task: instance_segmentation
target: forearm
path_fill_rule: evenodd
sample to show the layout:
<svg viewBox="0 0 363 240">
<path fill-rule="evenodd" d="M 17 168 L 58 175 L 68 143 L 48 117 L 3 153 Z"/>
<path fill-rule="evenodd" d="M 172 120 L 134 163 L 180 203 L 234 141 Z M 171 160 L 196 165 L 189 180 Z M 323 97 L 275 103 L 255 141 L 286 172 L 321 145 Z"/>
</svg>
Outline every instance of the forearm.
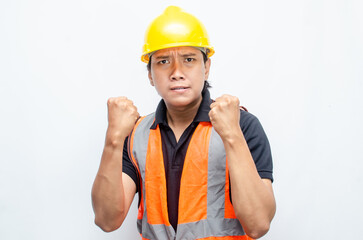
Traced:
<svg viewBox="0 0 363 240">
<path fill-rule="evenodd" d="M 269 186 L 263 181 L 270 181 L 268 180 L 262 180 L 259 175 L 247 144 L 241 131 L 236 131 L 234 135 L 223 140 L 226 151 L 226 155 L 228 160 L 228 164 L 231 184 L 231 190 L 233 205 L 236 214 L 248 235 L 255 238 L 258 238 L 262 236 L 268 231 L 270 223 L 275 213 L 275 202 L 271 186 Z"/>
<path fill-rule="evenodd" d="M 106 137 L 106 141 L 101 160 L 101 162 L 92 190 L 92 199 L 95 216 L 95 220 L 96 224 L 106 231 L 111 231 L 116 229 L 120 226 L 126 215 L 124 187 L 122 177 L 122 166 L 123 144 L 125 137 L 119 136 L 108 131 Z"/>
</svg>

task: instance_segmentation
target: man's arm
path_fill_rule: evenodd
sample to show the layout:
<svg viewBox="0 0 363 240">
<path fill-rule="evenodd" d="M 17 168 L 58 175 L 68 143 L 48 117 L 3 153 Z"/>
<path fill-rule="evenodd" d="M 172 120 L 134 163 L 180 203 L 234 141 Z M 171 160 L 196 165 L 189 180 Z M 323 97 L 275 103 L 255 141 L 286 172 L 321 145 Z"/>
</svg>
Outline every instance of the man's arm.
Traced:
<svg viewBox="0 0 363 240">
<path fill-rule="evenodd" d="M 224 95 L 211 104 L 210 119 L 214 128 L 221 137 L 225 147 L 230 177 L 233 205 L 236 215 L 248 236 L 256 239 L 262 237 L 268 230 L 275 213 L 276 206 L 271 181 L 268 179 L 261 179 L 258 173 L 254 162 L 245 139 L 241 130 L 239 123 L 240 114 L 239 105 L 239 100 L 235 97 Z"/>
<path fill-rule="evenodd" d="M 133 199 L 136 192 L 136 186 L 133 180 L 126 174 L 122 172 L 123 147 L 125 139 L 130 133 L 139 115 L 136 108 L 131 101 L 123 97 L 111 98 L 108 101 L 108 127 L 106 135 L 106 139 L 100 165 L 92 190 L 92 201 L 95 214 L 95 223 L 103 230 L 107 232 L 115 230 L 121 226 L 127 214 Z"/>
</svg>

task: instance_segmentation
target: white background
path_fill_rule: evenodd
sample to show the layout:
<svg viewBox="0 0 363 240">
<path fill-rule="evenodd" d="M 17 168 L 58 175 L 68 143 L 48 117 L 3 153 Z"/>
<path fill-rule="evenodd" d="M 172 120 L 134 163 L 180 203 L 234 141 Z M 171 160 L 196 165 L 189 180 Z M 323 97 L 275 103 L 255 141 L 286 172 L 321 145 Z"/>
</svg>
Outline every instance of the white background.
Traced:
<svg viewBox="0 0 363 240">
<path fill-rule="evenodd" d="M 107 120 L 106 100 L 112 96 L 126 95 L 134 101 L 142 115 L 155 111 L 159 98 L 148 82 L 145 64 L 139 61 L 145 28 L 168 5 L 175 4 L 194 14 L 205 24 L 216 52 L 212 59 L 211 81 L 213 98 L 225 93 L 238 96 L 242 105 L 259 118 L 270 140 L 274 161 L 274 187 L 277 204 L 277 212 L 270 231 L 263 239 L 280 240 L 327 239 L 360 239 L 363 209 L 362 176 L 363 96 L 363 2 L 359 0 L 344 0 L 209 1 L 166 1 L 66 0 L 61 1 L 39 0 L 0 0 L 0 240 L 63 240 L 140 239 L 136 230 L 136 202 L 132 207 L 124 225 L 114 233 L 104 233 L 94 225 L 90 194 L 93 181 L 97 171 L 103 147 Z"/>
</svg>

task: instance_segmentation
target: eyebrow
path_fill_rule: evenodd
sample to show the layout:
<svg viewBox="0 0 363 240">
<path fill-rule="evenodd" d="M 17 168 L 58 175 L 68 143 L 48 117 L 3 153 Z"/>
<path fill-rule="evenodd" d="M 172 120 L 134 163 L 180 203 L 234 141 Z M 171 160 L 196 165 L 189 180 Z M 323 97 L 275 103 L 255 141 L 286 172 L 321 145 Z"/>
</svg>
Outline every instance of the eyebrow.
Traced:
<svg viewBox="0 0 363 240">
<path fill-rule="evenodd" d="M 158 56 L 155 56 L 156 59 L 166 59 L 170 58 L 170 55 L 162 55 Z M 186 57 L 196 56 L 198 54 L 192 53 L 185 53 L 187 54 L 182 54 L 179 56 Z"/>
<path fill-rule="evenodd" d="M 157 56 L 154 58 L 159 59 L 166 59 L 170 57 L 169 55 L 160 55 L 162 56 Z"/>
<path fill-rule="evenodd" d="M 188 57 L 195 56 L 198 54 L 192 53 L 187 53 L 185 54 L 181 54 L 182 57 Z"/>
</svg>

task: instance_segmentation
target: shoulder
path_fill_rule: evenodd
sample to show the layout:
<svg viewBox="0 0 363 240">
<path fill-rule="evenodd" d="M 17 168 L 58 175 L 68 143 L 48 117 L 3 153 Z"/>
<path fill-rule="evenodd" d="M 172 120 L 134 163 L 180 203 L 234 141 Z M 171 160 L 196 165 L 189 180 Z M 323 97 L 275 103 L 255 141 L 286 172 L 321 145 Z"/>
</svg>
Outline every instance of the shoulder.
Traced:
<svg viewBox="0 0 363 240">
<path fill-rule="evenodd" d="M 135 129 L 140 129 L 139 126 L 143 126 L 144 130 L 150 128 L 150 127 L 153 128 L 152 126 L 154 125 L 155 121 L 155 112 L 154 112 L 144 116 L 140 117 L 137 121 L 135 125 Z"/>
<path fill-rule="evenodd" d="M 240 126 L 243 132 L 245 133 L 245 132 L 249 133 L 250 132 L 259 131 L 263 130 L 262 126 L 259 120 L 256 116 L 249 112 L 242 110 L 240 112 Z"/>
<path fill-rule="evenodd" d="M 151 113 L 141 117 L 140 119 L 142 120 L 146 120 L 146 121 L 151 119 L 152 120 L 156 119 L 155 118 L 156 113 L 154 112 Z"/>
<path fill-rule="evenodd" d="M 262 154 L 271 155 L 269 141 L 265 132 L 258 118 L 249 112 L 243 111 L 241 111 L 240 122 L 240 126 L 247 143 L 249 145 L 251 152 L 253 155 L 258 153 L 258 155 Z"/>
</svg>

